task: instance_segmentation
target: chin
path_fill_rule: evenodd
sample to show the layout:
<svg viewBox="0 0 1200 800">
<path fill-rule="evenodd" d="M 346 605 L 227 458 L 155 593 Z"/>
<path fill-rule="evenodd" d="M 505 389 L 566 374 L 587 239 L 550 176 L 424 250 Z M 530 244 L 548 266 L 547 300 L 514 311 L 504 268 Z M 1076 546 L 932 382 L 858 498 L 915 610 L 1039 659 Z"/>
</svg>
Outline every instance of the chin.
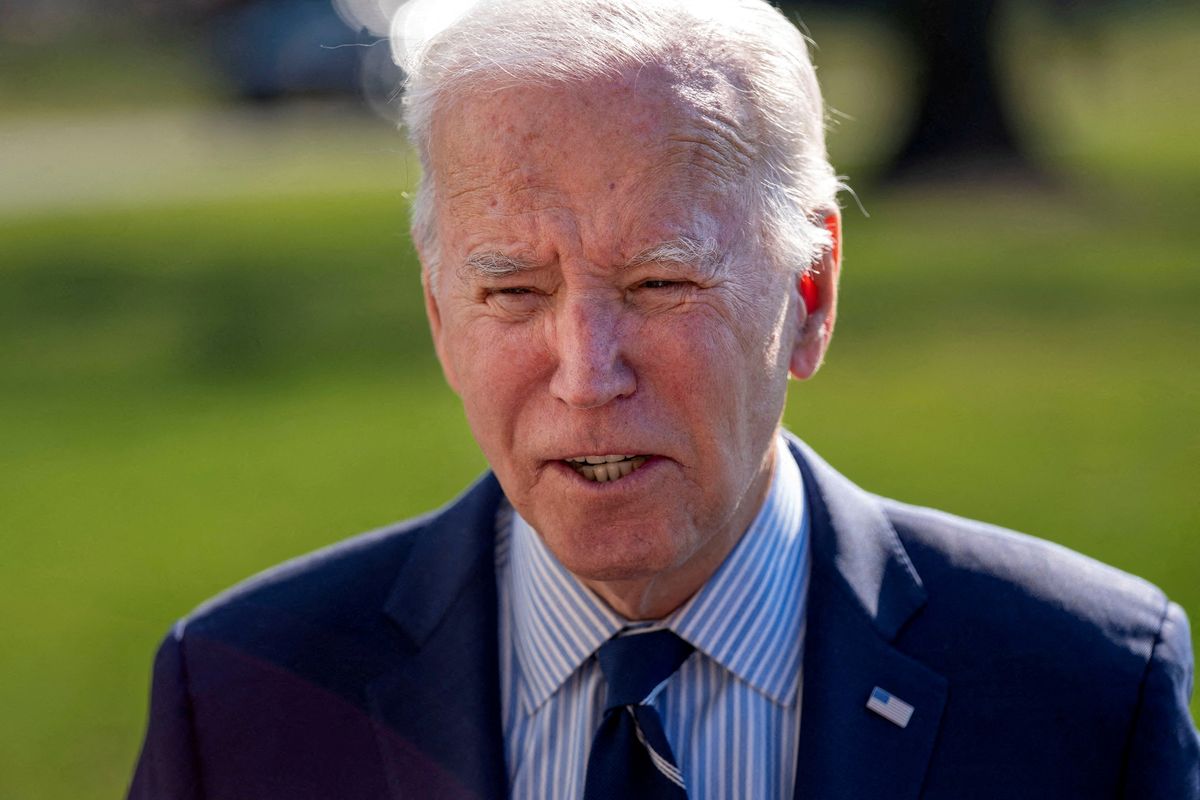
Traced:
<svg viewBox="0 0 1200 800">
<path fill-rule="evenodd" d="M 583 580 L 605 582 L 647 579 L 673 569 L 686 559 L 684 542 L 679 540 L 679 533 L 683 528 L 664 525 L 660 530 L 647 530 L 646 526 L 611 526 L 604 527 L 550 527 L 542 536 L 548 548 L 566 569 Z"/>
</svg>

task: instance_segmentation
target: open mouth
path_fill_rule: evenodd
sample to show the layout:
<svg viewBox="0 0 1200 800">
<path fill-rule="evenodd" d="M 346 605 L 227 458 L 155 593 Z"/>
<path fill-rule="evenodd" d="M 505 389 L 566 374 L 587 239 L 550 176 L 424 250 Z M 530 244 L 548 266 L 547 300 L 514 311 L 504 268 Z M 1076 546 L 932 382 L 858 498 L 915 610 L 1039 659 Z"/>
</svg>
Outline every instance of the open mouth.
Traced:
<svg viewBox="0 0 1200 800">
<path fill-rule="evenodd" d="M 615 481 L 630 474 L 645 464 L 649 457 L 642 455 L 590 455 L 565 459 L 566 463 L 579 474 L 590 481 L 603 482 Z"/>
</svg>

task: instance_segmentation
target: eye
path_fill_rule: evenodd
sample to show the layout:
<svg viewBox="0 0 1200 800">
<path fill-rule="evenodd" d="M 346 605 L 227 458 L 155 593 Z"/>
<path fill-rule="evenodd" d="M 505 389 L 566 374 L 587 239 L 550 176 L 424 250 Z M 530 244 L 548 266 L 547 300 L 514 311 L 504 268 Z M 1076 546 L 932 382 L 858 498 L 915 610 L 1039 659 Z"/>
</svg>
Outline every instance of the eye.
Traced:
<svg viewBox="0 0 1200 800">
<path fill-rule="evenodd" d="M 485 290 L 485 300 L 493 308 L 505 314 L 522 316 L 533 313 L 540 305 L 545 298 L 535 287 L 523 286 L 505 286 L 495 287 Z"/>
<path fill-rule="evenodd" d="M 685 281 L 662 279 L 652 279 L 644 281 L 637 285 L 638 288 L 654 290 L 675 289 L 683 287 L 686 283 Z"/>
<path fill-rule="evenodd" d="M 497 287 L 484 287 L 482 290 L 482 296 L 486 299 L 505 299 L 518 298 L 535 294 L 536 290 L 532 287 L 524 286 L 499 286 Z"/>
<path fill-rule="evenodd" d="M 663 310 L 684 306 L 694 296 L 697 285 L 694 281 L 684 278 L 648 278 L 632 284 L 626 291 L 627 301 L 648 310 Z"/>
</svg>

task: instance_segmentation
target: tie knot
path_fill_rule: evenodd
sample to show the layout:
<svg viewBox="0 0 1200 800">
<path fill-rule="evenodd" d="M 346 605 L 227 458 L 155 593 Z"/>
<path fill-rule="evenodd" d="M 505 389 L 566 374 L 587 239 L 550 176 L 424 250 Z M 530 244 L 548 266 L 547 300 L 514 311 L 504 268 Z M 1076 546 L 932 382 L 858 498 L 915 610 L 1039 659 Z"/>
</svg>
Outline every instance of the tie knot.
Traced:
<svg viewBox="0 0 1200 800">
<path fill-rule="evenodd" d="M 597 657 L 608 685 L 606 709 L 627 705 L 640 705 L 654 689 L 673 674 L 695 649 L 670 630 L 661 629 L 645 633 L 637 633 L 611 638 L 600 647 Z"/>
</svg>

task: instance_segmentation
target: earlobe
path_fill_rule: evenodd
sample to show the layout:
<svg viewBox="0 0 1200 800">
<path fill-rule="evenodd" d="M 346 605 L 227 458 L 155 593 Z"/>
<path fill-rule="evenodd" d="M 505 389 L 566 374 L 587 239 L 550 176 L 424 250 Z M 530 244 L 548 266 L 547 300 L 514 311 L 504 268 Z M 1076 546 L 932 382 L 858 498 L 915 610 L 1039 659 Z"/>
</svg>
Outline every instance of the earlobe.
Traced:
<svg viewBox="0 0 1200 800">
<path fill-rule="evenodd" d="M 802 380 L 809 378 L 819 369 L 830 341 L 836 316 L 837 289 L 841 254 L 841 226 L 840 213 L 835 210 L 824 216 L 823 223 L 830 236 L 830 244 L 797 280 L 797 289 L 803 309 L 797 309 L 796 322 L 798 329 L 791 354 L 790 372 L 793 377 Z"/>
</svg>

